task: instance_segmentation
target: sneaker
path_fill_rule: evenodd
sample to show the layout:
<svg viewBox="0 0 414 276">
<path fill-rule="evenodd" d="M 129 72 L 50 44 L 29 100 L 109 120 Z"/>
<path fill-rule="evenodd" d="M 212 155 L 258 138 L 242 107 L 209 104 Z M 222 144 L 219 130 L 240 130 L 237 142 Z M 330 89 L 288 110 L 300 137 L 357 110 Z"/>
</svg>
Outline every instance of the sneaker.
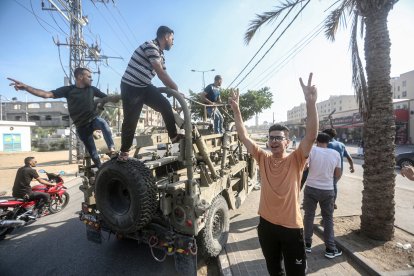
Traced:
<svg viewBox="0 0 414 276">
<path fill-rule="evenodd" d="M 127 162 L 128 158 L 129 158 L 129 154 L 128 152 L 124 152 L 120 151 L 117 158 L 117 161 L 122 162 Z"/>
<path fill-rule="evenodd" d="M 342 254 L 342 250 L 338 249 L 337 248 L 332 250 L 333 249 L 330 249 L 326 248 L 325 255 L 325 257 L 332 259 L 338 256 L 341 256 Z"/>
<path fill-rule="evenodd" d="M 312 249 L 311 248 L 311 243 L 305 243 L 305 252 L 307 253 L 311 253 Z"/>
</svg>

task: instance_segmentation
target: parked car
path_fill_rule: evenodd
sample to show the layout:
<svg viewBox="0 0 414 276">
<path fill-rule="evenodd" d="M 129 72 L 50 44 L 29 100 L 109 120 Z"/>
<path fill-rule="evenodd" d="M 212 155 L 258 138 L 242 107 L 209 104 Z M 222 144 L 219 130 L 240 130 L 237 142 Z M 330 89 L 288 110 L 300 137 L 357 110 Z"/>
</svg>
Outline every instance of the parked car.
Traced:
<svg viewBox="0 0 414 276">
<path fill-rule="evenodd" d="M 410 152 L 407 152 L 401 153 L 396 156 L 396 162 L 397 166 L 401 168 L 405 166 L 414 166 L 414 151 Z"/>
</svg>

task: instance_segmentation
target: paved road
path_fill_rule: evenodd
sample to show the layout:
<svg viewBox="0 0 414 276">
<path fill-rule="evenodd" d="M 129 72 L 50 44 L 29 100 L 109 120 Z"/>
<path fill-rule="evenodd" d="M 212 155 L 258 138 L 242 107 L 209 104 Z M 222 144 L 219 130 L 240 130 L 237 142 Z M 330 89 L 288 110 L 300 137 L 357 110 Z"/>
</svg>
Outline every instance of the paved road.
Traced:
<svg viewBox="0 0 414 276">
<path fill-rule="evenodd" d="M 60 213 L 44 217 L 33 223 L 17 230 L 0 243 L 0 275 L 123 275 L 179 275 L 175 273 L 173 257 L 168 257 L 164 263 L 159 264 L 152 258 L 148 246 L 143 244 L 139 245 L 132 240 L 117 240 L 113 237 L 99 245 L 86 240 L 85 226 L 79 221 L 77 213 L 80 208 L 83 195 L 78 189 L 80 182 L 79 178 L 66 183 L 69 188 L 70 200 L 69 205 Z"/>
</svg>

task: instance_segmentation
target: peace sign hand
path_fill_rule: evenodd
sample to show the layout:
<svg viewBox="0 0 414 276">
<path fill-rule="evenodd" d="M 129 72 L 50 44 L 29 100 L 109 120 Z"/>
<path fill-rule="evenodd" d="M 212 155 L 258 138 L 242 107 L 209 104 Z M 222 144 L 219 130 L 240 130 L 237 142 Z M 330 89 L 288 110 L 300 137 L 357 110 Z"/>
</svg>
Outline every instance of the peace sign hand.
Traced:
<svg viewBox="0 0 414 276">
<path fill-rule="evenodd" d="M 300 83 L 305 97 L 305 101 L 308 103 L 316 103 L 317 97 L 317 89 L 314 84 L 313 86 L 311 83 L 312 83 L 312 79 L 313 73 L 310 73 L 309 76 L 307 85 L 304 85 L 302 78 L 299 78 Z"/>
</svg>

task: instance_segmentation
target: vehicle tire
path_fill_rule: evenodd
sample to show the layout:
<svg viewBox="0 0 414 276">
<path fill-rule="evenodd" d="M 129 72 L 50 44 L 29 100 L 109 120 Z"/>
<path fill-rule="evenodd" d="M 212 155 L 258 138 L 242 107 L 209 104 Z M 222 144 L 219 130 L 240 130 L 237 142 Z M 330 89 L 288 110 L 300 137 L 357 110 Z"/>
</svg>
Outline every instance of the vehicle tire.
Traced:
<svg viewBox="0 0 414 276">
<path fill-rule="evenodd" d="M 229 215 L 228 206 L 226 201 L 223 196 L 219 195 L 215 198 L 214 198 L 206 214 L 206 224 L 204 228 L 198 233 L 197 237 L 198 247 L 201 254 L 206 256 L 215 257 L 219 255 L 224 246 L 227 242 L 229 231 Z"/>
<path fill-rule="evenodd" d="M 408 159 L 401 159 L 398 164 L 399 167 L 402 168 L 406 166 L 414 166 L 414 162 L 412 160 Z"/>
<path fill-rule="evenodd" d="M 95 183 L 95 193 L 97 208 L 100 212 L 105 222 L 111 230 L 124 234 L 136 232 L 142 228 L 150 222 L 157 207 L 157 198 L 155 181 L 151 174 L 151 171 L 141 162 L 136 159 L 131 158 L 124 162 L 119 162 L 115 159 L 105 162 L 98 172 Z"/>
<path fill-rule="evenodd" d="M 50 213 L 54 214 L 59 212 L 65 208 L 68 204 L 70 197 L 68 193 L 66 192 L 64 192 L 61 197 L 57 196 L 54 197 L 56 198 L 51 199 L 50 206 L 49 204 L 49 209 Z"/>
</svg>

